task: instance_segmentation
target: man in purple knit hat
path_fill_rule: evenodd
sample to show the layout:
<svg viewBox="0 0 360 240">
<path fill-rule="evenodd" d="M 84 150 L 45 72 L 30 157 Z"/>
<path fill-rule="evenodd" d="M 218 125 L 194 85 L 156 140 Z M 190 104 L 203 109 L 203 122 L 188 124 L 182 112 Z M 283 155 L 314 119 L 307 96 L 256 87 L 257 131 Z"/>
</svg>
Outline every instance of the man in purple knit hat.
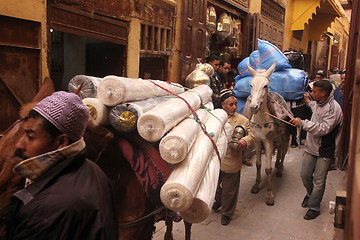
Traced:
<svg viewBox="0 0 360 240">
<path fill-rule="evenodd" d="M 24 122 L 24 133 L 17 143 L 15 155 L 20 158 L 20 162 L 13 168 L 15 172 L 26 179 L 25 187 L 14 194 L 9 219 L 8 239 L 99 239 L 114 240 L 118 238 L 116 218 L 110 181 L 98 166 L 84 157 L 85 145 L 83 137 L 89 118 L 89 111 L 76 94 L 59 91 L 39 102 L 30 112 Z"/>
</svg>

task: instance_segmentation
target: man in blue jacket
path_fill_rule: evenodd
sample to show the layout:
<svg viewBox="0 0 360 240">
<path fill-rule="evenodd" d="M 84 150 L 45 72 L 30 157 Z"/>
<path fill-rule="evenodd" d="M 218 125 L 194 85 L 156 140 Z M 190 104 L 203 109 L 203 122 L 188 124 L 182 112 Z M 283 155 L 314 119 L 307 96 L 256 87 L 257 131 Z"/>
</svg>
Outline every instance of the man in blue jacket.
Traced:
<svg viewBox="0 0 360 240">
<path fill-rule="evenodd" d="M 314 83 L 313 89 L 311 94 L 313 101 L 310 101 L 310 93 L 304 94 L 305 100 L 312 111 L 312 116 L 310 120 L 303 120 L 296 118 L 290 121 L 296 126 L 301 126 L 307 133 L 304 157 L 301 172 L 301 177 L 307 193 L 301 205 L 305 208 L 309 208 L 303 219 L 310 220 L 315 219 L 320 213 L 320 205 L 325 190 L 327 174 L 332 165 L 337 155 L 340 138 L 340 134 L 343 118 L 342 109 L 331 94 L 333 88 L 331 83 L 327 80 L 319 80 Z"/>
<path fill-rule="evenodd" d="M 100 168 L 94 163 L 85 158 L 85 143 L 83 137 L 89 117 L 89 111 L 77 95 L 65 92 L 57 92 L 39 102 L 30 112 L 24 123 L 24 130 L 23 135 L 16 144 L 16 155 L 19 159 L 19 163 L 13 168 L 15 172 L 26 179 L 25 187 L 14 194 L 9 219 L 8 239 L 14 240 L 19 239 L 35 239 L 39 240 L 46 239 L 82 239 L 87 240 L 98 239 L 118 240 L 117 225 L 110 181 Z"/>
</svg>

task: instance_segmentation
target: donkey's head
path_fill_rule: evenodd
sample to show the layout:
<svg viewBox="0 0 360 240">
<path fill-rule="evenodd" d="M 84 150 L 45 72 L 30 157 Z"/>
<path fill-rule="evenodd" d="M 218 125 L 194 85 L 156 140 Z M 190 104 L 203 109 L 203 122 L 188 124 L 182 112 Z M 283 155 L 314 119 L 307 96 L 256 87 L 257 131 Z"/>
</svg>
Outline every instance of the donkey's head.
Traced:
<svg viewBox="0 0 360 240">
<path fill-rule="evenodd" d="M 249 72 L 253 78 L 253 79 L 250 84 L 251 88 L 251 96 L 250 107 L 252 114 L 256 114 L 260 108 L 260 107 L 267 95 L 269 90 L 269 85 L 270 81 L 269 78 L 270 76 L 273 72 L 275 68 L 276 64 L 276 62 L 274 62 L 272 66 L 267 70 L 262 69 L 256 70 L 251 67 L 247 65 Z"/>
</svg>

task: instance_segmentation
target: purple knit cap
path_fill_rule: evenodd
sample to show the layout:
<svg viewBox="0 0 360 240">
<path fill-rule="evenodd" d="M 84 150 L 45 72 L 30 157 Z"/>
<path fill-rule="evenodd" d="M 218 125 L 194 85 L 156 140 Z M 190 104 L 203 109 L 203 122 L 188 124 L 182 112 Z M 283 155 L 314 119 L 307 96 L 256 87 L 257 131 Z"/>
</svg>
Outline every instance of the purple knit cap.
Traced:
<svg viewBox="0 0 360 240">
<path fill-rule="evenodd" d="M 66 134 L 72 139 L 76 141 L 80 139 L 83 135 L 85 131 L 88 122 L 89 116 L 89 110 L 83 103 L 79 96 L 75 94 L 62 91 L 58 91 L 40 101 L 33 109 L 54 125 L 57 128 L 61 131 Z"/>
</svg>

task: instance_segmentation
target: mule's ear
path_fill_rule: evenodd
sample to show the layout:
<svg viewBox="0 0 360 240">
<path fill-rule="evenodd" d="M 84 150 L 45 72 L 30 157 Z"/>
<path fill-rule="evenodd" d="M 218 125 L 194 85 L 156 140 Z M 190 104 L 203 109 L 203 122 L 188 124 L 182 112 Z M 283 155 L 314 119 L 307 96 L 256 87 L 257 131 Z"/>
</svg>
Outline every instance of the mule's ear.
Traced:
<svg viewBox="0 0 360 240">
<path fill-rule="evenodd" d="M 272 65 L 264 74 L 268 79 L 274 71 L 276 66 L 276 61 L 274 61 L 274 63 Z"/>
<path fill-rule="evenodd" d="M 257 74 L 256 70 L 255 70 L 250 66 L 246 64 L 248 70 L 251 76 L 255 76 L 256 72 Z"/>
</svg>

